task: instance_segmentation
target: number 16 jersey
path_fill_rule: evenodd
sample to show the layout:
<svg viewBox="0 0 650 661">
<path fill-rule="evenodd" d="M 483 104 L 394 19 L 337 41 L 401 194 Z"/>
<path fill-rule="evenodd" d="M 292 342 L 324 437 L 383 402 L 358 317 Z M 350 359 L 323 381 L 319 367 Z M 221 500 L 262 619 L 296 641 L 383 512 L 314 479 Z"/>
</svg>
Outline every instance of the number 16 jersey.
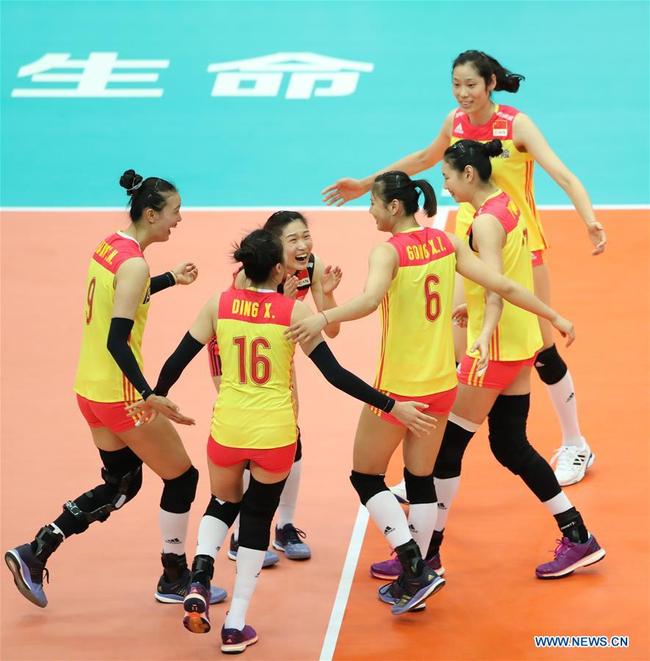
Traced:
<svg viewBox="0 0 650 661">
<path fill-rule="evenodd" d="M 451 319 L 456 266 L 456 257 L 454 245 L 445 232 L 431 228 L 416 227 L 408 231 L 396 234 L 387 241 L 397 250 L 399 262 L 397 272 L 380 306 L 382 330 L 382 341 L 375 386 L 379 390 L 405 396 L 425 396 L 448 390 L 457 386 Z"/>
<path fill-rule="evenodd" d="M 213 414 L 211 436 L 220 444 L 228 447 L 268 449 L 285 446 L 295 442 L 297 434 L 293 395 L 291 385 L 295 345 L 285 337 L 285 332 L 290 323 L 295 301 L 277 292 L 229 289 L 220 295 L 216 333 L 222 365 L 222 379 Z"/>
</svg>

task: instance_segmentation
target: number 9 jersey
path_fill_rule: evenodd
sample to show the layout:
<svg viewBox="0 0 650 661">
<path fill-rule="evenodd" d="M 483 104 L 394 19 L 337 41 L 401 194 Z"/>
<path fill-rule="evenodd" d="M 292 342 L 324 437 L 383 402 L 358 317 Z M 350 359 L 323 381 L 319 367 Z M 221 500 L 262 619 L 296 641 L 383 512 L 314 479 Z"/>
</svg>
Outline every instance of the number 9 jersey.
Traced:
<svg viewBox="0 0 650 661">
<path fill-rule="evenodd" d="M 380 306 L 382 330 L 382 341 L 375 386 L 379 390 L 405 396 L 425 396 L 449 390 L 457 386 L 451 318 L 456 267 L 456 256 L 453 244 L 445 232 L 431 228 L 416 227 L 411 230 L 396 234 L 388 240 L 398 254 L 398 270 Z"/>
<path fill-rule="evenodd" d="M 295 301 L 277 292 L 229 289 L 220 295 L 216 334 L 222 366 L 222 379 L 213 414 L 211 436 L 220 444 L 229 447 L 267 449 L 282 447 L 296 442 L 297 433 L 293 394 L 291 386 L 295 345 L 284 336 L 290 322 Z"/>
<path fill-rule="evenodd" d="M 142 398 L 123 373 L 107 349 L 107 342 L 113 309 L 115 290 L 115 275 L 122 264 L 130 258 L 144 258 L 139 244 L 135 239 L 118 231 L 100 242 L 95 250 L 88 269 L 84 324 L 80 356 L 73 390 L 84 398 L 97 402 L 131 402 Z M 135 317 L 129 340 L 129 344 L 141 370 L 143 366 L 141 343 L 148 313 L 150 296 L 149 291 L 150 281 L 147 280 Z"/>
</svg>

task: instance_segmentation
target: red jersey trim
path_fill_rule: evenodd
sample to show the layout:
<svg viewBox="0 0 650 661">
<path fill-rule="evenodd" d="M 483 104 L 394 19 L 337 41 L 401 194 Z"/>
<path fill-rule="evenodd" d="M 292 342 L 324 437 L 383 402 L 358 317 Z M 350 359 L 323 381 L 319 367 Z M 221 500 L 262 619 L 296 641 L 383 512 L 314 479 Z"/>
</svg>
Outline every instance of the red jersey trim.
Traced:
<svg viewBox="0 0 650 661">
<path fill-rule="evenodd" d="M 92 258 L 95 261 L 112 273 L 116 273 L 119 267 L 125 261 L 131 258 L 138 257 L 143 258 L 143 253 L 138 243 L 134 240 L 123 237 L 116 232 L 102 241 L 96 248 Z"/>
</svg>

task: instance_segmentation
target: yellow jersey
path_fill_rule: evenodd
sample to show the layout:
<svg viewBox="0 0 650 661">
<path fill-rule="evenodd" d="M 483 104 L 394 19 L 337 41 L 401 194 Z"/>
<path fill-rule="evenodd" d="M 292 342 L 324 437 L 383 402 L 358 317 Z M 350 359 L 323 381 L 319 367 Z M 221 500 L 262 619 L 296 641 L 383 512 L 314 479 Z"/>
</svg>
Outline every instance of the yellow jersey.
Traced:
<svg viewBox="0 0 650 661">
<path fill-rule="evenodd" d="M 498 105 L 494 114 L 484 125 L 472 125 L 466 113 L 458 108 L 454 115 L 450 145 L 464 139 L 474 140 L 485 143 L 498 138 L 503 144 L 503 153 L 499 156 L 491 159 L 492 171 L 491 178 L 495 185 L 506 193 L 519 209 L 528 234 L 528 246 L 531 251 L 545 250 L 548 246 L 535 202 L 533 174 L 535 161 L 528 153 L 519 151 L 514 144 L 513 135 L 513 122 L 519 111 L 513 107 Z M 456 218 L 456 234 L 460 239 L 466 234 L 473 217 L 474 209 L 469 203 L 460 203 Z"/>
<path fill-rule="evenodd" d="M 219 444 L 230 447 L 268 449 L 286 446 L 296 442 L 297 432 L 292 385 L 293 360 L 295 345 L 285 337 L 285 332 L 290 323 L 295 301 L 279 293 L 231 288 L 220 295 L 216 334 L 222 366 L 222 379 L 212 418 L 211 435 Z"/>
<path fill-rule="evenodd" d="M 382 333 L 381 349 L 375 383 L 378 390 L 404 396 L 423 396 L 445 391 L 457 386 L 451 319 L 456 263 L 455 249 L 451 240 L 444 232 L 431 228 L 416 227 L 411 230 L 397 234 L 388 240 L 398 254 L 399 266 L 391 285 L 380 306 Z"/>
<path fill-rule="evenodd" d="M 526 240 L 526 229 L 517 207 L 504 192 L 498 190 L 486 200 L 474 214 L 474 218 L 484 214 L 495 216 L 506 232 L 506 241 L 502 251 L 503 274 L 533 292 L 533 279 L 531 259 Z M 504 300 L 502 313 L 497 327 L 491 339 L 490 346 L 489 359 L 499 361 L 516 361 L 531 358 L 542 347 L 542 339 L 537 316 Z M 463 279 L 468 309 L 468 326 L 467 344 L 470 348 L 482 330 L 485 310 L 486 289 L 471 280 Z M 471 223 L 463 239 L 472 247 L 472 227 Z"/>
<path fill-rule="evenodd" d="M 115 275 L 122 264 L 130 258 L 144 258 L 139 244 L 135 239 L 118 231 L 100 242 L 93 254 L 88 271 L 86 286 L 86 298 L 81 349 L 74 386 L 75 392 L 87 399 L 98 402 L 132 402 L 142 398 L 123 373 L 107 349 L 107 340 L 112 316 L 115 290 Z M 141 371 L 143 367 L 141 347 L 144 329 L 148 313 L 150 296 L 150 281 L 147 280 L 134 320 L 134 324 L 129 339 L 129 343 Z"/>
</svg>

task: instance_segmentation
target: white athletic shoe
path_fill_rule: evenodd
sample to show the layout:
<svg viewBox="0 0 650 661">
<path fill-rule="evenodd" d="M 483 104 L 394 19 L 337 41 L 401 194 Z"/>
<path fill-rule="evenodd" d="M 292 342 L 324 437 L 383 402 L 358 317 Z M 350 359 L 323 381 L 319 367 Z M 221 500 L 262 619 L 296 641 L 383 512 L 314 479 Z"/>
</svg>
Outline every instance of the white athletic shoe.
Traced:
<svg viewBox="0 0 650 661">
<path fill-rule="evenodd" d="M 395 496 L 400 503 L 407 504 L 409 502 L 407 498 L 406 489 L 404 479 L 401 482 L 389 488 L 390 490 Z"/>
<path fill-rule="evenodd" d="M 585 439 L 583 446 L 566 446 L 564 445 L 557 449 L 551 460 L 551 466 L 555 465 L 555 475 L 560 486 L 568 486 L 577 483 L 583 479 L 586 471 L 594 463 L 595 456 Z"/>
</svg>

